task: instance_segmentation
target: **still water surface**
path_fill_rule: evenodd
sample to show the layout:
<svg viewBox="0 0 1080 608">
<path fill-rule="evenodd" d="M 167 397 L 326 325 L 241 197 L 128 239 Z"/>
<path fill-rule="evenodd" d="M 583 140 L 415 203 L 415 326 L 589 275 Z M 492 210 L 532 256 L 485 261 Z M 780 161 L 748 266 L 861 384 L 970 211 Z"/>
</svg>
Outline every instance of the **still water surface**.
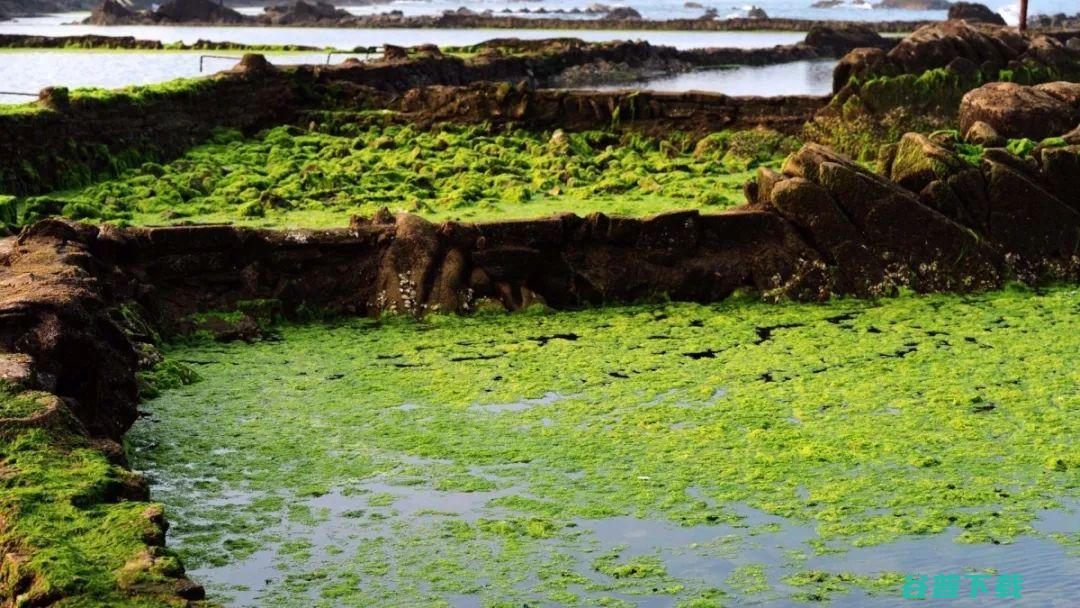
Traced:
<svg viewBox="0 0 1080 608">
<path fill-rule="evenodd" d="M 832 60 L 801 61 L 769 66 L 748 66 L 729 69 L 710 69 L 666 76 L 628 85 L 607 85 L 594 88 L 601 90 L 637 89 L 669 92 L 692 91 L 702 91 L 722 93 L 735 96 L 824 95 L 831 93 L 832 70 L 836 62 Z"/>
</svg>

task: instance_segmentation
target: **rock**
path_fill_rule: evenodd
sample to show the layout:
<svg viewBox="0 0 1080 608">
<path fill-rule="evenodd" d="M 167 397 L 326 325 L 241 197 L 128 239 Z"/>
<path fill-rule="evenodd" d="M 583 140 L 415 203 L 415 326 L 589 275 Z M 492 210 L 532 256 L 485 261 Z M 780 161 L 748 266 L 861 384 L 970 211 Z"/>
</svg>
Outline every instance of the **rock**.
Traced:
<svg viewBox="0 0 1080 608">
<path fill-rule="evenodd" d="M 819 25 L 815 25 L 810 28 L 804 41 L 806 45 L 826 50 L 836 55 L 842 55 L 855 49 L 870 48 L 886 49 L 891 48 L 892 43 L 867 26 L 853 24 L 840 27 L 831 27 Z"/>
<path fill-rule="evenodd" d="M 966 94 L 960 103 L 959 118 L 961 131 L 966 132 L 977 122 L 984 122 L 1001 135 L 1008 138 L 1025 137 L 1038 140 L 1063 134 L 1075 127 L 1080 120 L 1080 84 L 1060 82 L 1029 87 L 1007 82 L 997 82 L 985 85 Z"/>
<path fill-rule="evenodd" d="M 90 16 L 82 23 L 96 25 L 114 25 L 130 23 L 136 19 L 136 13 L 131 10 L 116 0 L 105 0 L 92 10 Z"/>
<path fill-rule="evenodd" d="M 845 289 L 867 294 L 888 292 L 901 277 L 917 289 L 939 289 L 947 285 L 992 284 L 997 280 L 993 252 L 972 233 L 950 219 L 922 203 L 914 193 L 891 181 L 869 171 L 840 154 L 817 144 L 808 144 L 785 161 L 782 172 L 786 178 L 773 185 L 770 199 L 777 212 L 800 227 L 810 240 L 824 247 L 846 280 Z M 927 150 L 938 156 L 936 145 L 915 135 L 907 142 L 912 159 L 901 162 L 904 173 L 912 184 L 922 183 L 929 174 L 939 175 L 939 165 L 960 166 L 950 159 L 938 159 L 925 162 L 916 156 Z"/>
<path fill-rule="evenodd" d="M 952 4 L 946 0 L 883 0 L 879 3 L 872 6 L 876 9 L 892 9 L 915 10 L 948 10 Z"/>
<path fill-rule="evenodd" d="M 1006 23 L 1003 17 L 986 6 L 982 4 L 969 2 L 956 2 L 949 7 L 948 12 L 948 20 L 963 20 L 971 22 L 977 22 L 1005 26 Z"/>
<path fill-rule="evenodd" d="M 933 181 L 947 177 L 966 168 L 963 161 L 950 151 L 921 134 L 909 132 L 902 137 L 891 160 L 886 168 L 886 173 L 892 181 L 904 188 L 913 192 L 919 192 Z"/>
<path fill-rule="evenodd" d="M 1000 147 L 1005 145 L 1006 141 L 992 126 L 982 121 L 976 121 L 965 131 L 964 138 L 969 143 L 979 145 L 986 147 Z"/>
<path fill-rule="evenodd" d="M 865 73 L 872 73 L 887 60 L 885 51 L 879 48 L 857 48 L 847 53 L 840 59 L 833 71 L 833 93 L 837 93 L 850 82 L 851 78 L 859 76 Z"/>
<path fill-rule="evenodd" d="M 1002 28 L 993 28 L 971 24 L 965 21 L 947 21 L 920 29 L 900 42 L 889 54 L 889 60 L 905 73 L 920 74 L 927 70 L 945 66 L 958 57 L 965 57 L 980 66 L 989 61 L 1004 66 L 1007 62 L 1018 58 L 1029 47 L 1030 39 L 1015 31 Z"/>
<path fill-rule="evenodd" d="M 257 321 L 247 314 L 212 314 L 202 315 L 181 326 L 185 333 L 206 332 L 212 335 L 215 340 L 222 342 L 230 342 L 240 340 L 247 342 L 253 342 L 262 336 L 262 331 Z"/>
<path fill-rule="evenodd" d="M 404 47 L 388 44 L 383 44 L 383 61 L 402 61 L 408 59 L 408 50 Z"/>
<path fill-rule="evenodd" d="M 747 18 L 752 19 L 768 19 L 769 17 L 765 10 L 761 8 L 756 6 L 752 6 L 748 12 Z"/>
<path fill-rule="evenodd" d="M 30 389 L 37 388 L 33 360 L 29 355 L 14 353 L 2 353 L 0 357 L 0 381 L 13 389 Z"/>
<path fill-rule="evenodd" d="M 844 4 L 844 0 L 818 0 L 811 4 L 811 8 L 834 8 L 838 6 L 842 6 Z"/>
<path fill-rule="evenodd" d="M 1076 51 L 1080 51 L 1080 37 L 1074 37 L 1069 39 L 1066 43 L 1066 48 L 1070 50 Z"/>
<path fill-rule="evenodd" d="M 642 15 L 636 10 L 630 7 L 616 7 L 605 15 L 605 19 L 618 20 L 638 20 L 642 19 Z"/>
<path fill-rule="evenodd" d="M 210 0 L 170 0 L 158 8 L 155 14 L 160 21 L 176 23 L 240 23 L 245 21 L 245 17 L 238 12 Z"/>
<path fill-rule="evenodd" d="M 335 8 L 332 4 L 319 1 L 311 3 L 299 0 L 293 4 L 289 4 L 267 7 L 260 19 L 274 25 L 286 25 L 302 23 L 336 22 L 351 17 L 351 14 L 344 10 Z"/>
</svg>

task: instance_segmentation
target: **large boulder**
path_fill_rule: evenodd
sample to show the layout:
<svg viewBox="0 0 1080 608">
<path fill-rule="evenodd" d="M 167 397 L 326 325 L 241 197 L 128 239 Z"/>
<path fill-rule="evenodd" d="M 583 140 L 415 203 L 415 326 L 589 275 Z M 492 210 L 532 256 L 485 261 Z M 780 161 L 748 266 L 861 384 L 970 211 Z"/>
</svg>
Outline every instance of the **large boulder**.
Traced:
<svg viewBox="0 0 1080 608">
<path fill-rule="evenodd" d="M 893 46 L 894 42 L 886 39 L 867 26 L 851 24 L 843 26 L 835 27 L 816 25 L 811 27 L 804 41 L 806 45 L 825 50 L 838 55 L 857 49 L 870 47 L 887 50 Z"/>
<path fill-rule="evenodd" d="M 606 19 L 617 20 L 638 20 L 642 19 L 642 15 L 636 9 L 629 7 L 616 7 L 609 11 L 605 16 Z"/>
<path fill-rule="evenodd" d="M 105 0 L 92 10 L 90 15 L 83 23 L 95 25 L 116 25 L 132 23 L 137 20 L 137 15 L 126 6 L 115 0 Z"/>
<path fill-rule="evenodd" d="M 296 3 L 267 7 L 260 20 L 276 25 L 282 25 L 336 22 L 351 17 L 351 14 L 344 10 L 336 8 L 331 4 L 319 1 L 310 3 L 299 0 Z"/>
<path fill-rule="evenodd" d="M 237 11 L 226 7 L 211 0 L 170 0 L 157 9 L 155 14 L 160 21 L 175 23 L 240 23 L 245 21 L 245 17 Z"/>
<path fill-rule="evenodd" d="M 988 84 L 967 93 L 962 99 L 959 110 L 960 129 L 965 133 L 977 122 L 986 123 L 1000 135 L 1011 138 L 1025 137 L 1038 140 L 1063 134 L 1077 126 L 1080 121 L 1080 83 L 1058 82 L 1029 87 L 1007 82 L 998 82 Z"/>
<path fill-rule="evenodd" d="M 1003 17 L 986 6 L 982 4 L 970 2 L 956 2 L 949 7 L 948 20 L 963 20 L 971 22 L 977 22 L 1005 26 L 1006 23 Z"/>
<path fill-rule="evenodd" d="M 818 144 L 807 144 L 784 163 L 781 177 L 770 177 L 764 187 L 759 184 L 756 204 L 773 210 L 798 227 L 802 233 L 824 253 L 838 271 L 839 290 L 870 295 L 884 293 L 903 283 L 922 290 L 952 289 L 994 284 L 997 276 L 993 252 L 970 231 L 953 220 L 921 202 L 915 193 L 886 178 L 871 172 L 844 156 Z M 911 162 L 908 182 L 917 184 L 937 174 L 938 166 L 932 161 L 927 169 L 921 168 L 919 162 Z M 911 146 L 921 149 L 924 142 L 912 139 Z"/>
</svg>

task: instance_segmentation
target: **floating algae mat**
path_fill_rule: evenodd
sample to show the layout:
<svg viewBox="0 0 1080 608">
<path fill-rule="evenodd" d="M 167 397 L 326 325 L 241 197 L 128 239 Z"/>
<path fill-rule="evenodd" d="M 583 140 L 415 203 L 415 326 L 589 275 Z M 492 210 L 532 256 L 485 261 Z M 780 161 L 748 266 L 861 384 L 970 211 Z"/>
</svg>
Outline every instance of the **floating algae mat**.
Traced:
<svg viewBox="0 0 1080 608">
<path fill-rule="evenodd" d="M 759 165 L 778 166 L 799 144 L 792 138 L 767 130 L 721 132 L 696 140 L 677 133 L 661 139 L 609 132 L 497 131 L 485 126 L 447 126 L 424 132 L 410 126 L 362 125 L 354 113 L 311 122 L 312 130 L 283 125 L 249 139 L 230 131 L 219 132 L 213 142 L 196 148 L 169 164 L 138 163 L 117 178 L 70 191 L 15 200 L 20 225 L 52 215 L 125 224 L 153 224 L 224 221 L 272 227 L 340 227 L 347 224 L 349 214 L 372 215 L 381 208 L 416 213 L 432 219 L 486 219 L 545 216 L 561 212 L 645 215 L 673 209 L 721 210 L 744 202 L 742 187 Z"/>
<path fill-rule="evenodd" d="M 1045 605 L 1080 592 L 1080 526 L 1074 510 L 1080 490 L 1080 368 L 1080 291 L 1060 286 L 1038 293 L 1019 288 L 972 296 L 905 296 L 876 302 L 837 299 L 825 304 L 766 304 L 739 298 L 712 305 L 664 303 L 568 312 L 479 313 L 470 317 L 432 316 L 423 321 L 354 319 L 280 327 L 278 339 L 249 344 L 195 339 L 169 348 L 167 358 L 195 370 L 201 380 L 162 392 L 129 434 L 135 468 L 147 471 L 172 523 L 169 540 L 213 598 L 230 606 L 695 606 L 785 605 L 896 606 L 908 574 L 1023 574 L 1023 605 Z M 954 600 L 957 606 L 981 605 L 985 598 Z"/>
</svg>

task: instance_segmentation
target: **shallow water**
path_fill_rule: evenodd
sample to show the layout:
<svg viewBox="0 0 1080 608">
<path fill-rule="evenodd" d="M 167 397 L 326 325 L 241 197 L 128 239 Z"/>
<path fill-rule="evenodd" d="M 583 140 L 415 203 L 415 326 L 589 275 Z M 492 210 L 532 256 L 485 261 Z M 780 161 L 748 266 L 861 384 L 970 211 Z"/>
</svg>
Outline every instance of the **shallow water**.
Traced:
<svg viewBox="0 0 1080 608">
<path fill-rule="evenodd" d="M 729 69 L 709 69 L 666 76 L 631 84 L 609 85 L 594 87 L 599 90 L 637 89 L 668 92 L 693 91 L 715 92 L 736 96 L 823 95 L 831 93 L 832 81 L 832 72 L 836 62 L 832 60 L 800 61 L 768 66 L 748 66 Z"/>
<path fill-rule="evenodd" d="M 0 52 L 0 91 L 5 91 L 32 94 L 47 86 L 117 88 L 132 85 L 152 84 L 179 78 L 206 75 L 232 68 L 243 53 L 228 51 L 159 52 L 57 51 L 36 51 Z M 327 63 L 327 53 L 282 53 L 266 55 L 273 64 Z M 33 97 L 0 94 L 0 103 L 25 103 Z M 333 54 L 330 61 L 337 63 L 351 57 L 364 59 L 370 56 L 351 54 Z M 200 60 L 203 55 L 213 56 Z"/>
<path fill-rule="evenodd" d="M 391 29 L 251 27 L 139 26 L 103 26 L 65 25 L 85 18 L 89 13 L 72 13 L 48 17 L 19 19 L 0 23 L 0 33 L 58 36 L 92 34 L 115 36 L 133 36 L 140 39 L 193 43 L 200 39 L 258 45 L 299 45 L 345 49 L 393 44 L 406 46 L 427 43 L 443 46 L 461 46 L 474 44 L 495 38 L 514 37 L 525 39 L 538 39 L 569 36 L 589 41 L 632 40 L 647 40 L 651 43 L 686 48 L 712 47 L 759 48 L 799 42 L 805 38 L 805 32 L 705 32 L 572 30 L 442 29 Z"/>
<path fill-rule="evenodd" d="M 351 320 L 324 326 L 285 327 L 278 342 L 249 345 L 206 342 L 171 349 L 168 356 L 197 370 L 203 381 L 164 393 L 130 432 L 134 466 L 151 475 L 153 497 L 166 503 L 171 541 L 213 597 L 229 606 L 563 605 L 598 602 L 659 607 L 697 598 L 701 605 L 801 607 L 800 598 L 844 608 L 904 605 L 895 578 L 871 582 L 884 574 L 1023 574 L 1023 600 L 955 599 L 947 605 L 1066 606 L 1080 591 L 1080 527 L 1074 470 L 1043 466 L 1047 453 L 1071 449 L 1080 378 L 1058 363 L 1076 358 L 1077 290 L 1057 287 L 1043 295 L 1010 291 L 973 296 L 907 297 L 875 303 L 835 300 L 823 305 L 671 304 L 564 313 L 435 318 L 423 323 Z M 796 582 L 788 576 L 818 572 L 824 584 Z M 936 460 L 912 459 L 930 449 Z M 690 356 L 707 346 L 715 356 Z"/>
</svg>

